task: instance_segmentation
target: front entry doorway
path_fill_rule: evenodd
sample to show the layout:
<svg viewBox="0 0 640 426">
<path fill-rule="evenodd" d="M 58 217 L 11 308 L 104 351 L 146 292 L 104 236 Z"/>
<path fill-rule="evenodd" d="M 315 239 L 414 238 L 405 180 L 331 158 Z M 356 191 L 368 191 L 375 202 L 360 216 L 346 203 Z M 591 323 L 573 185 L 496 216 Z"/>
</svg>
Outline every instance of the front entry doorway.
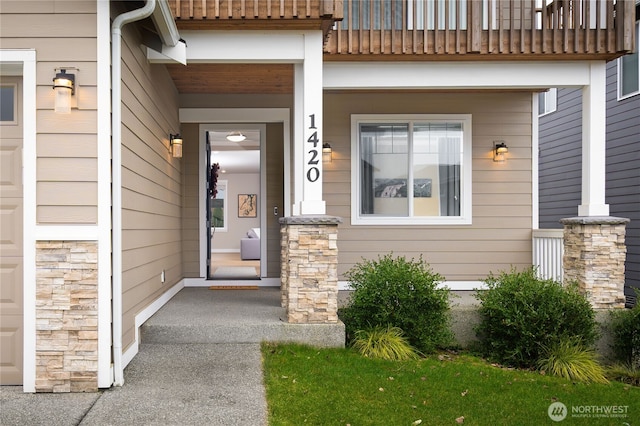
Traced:
<svg viewBox="0 0 640 426">
<path fill-rule="evenodd" d="M 229 133 L 238 128 L 249 128 L 260 129 L 260 187 L 257 200 L 260 235 L 260 280 L 247 281 L 250 285 L 269 286 L 280 286 L 280 218 L 291 215 L 293 189 L 291 182 L 291 110 L 287 108 L 180 108 L 180 117 L 183 129 L 190 132 L 193 124 L 197 124 L 198 144 L 197 171 L 199 184 L 197 202 L 200 279 L 190 279 L 186 286 L 201 286 L 224 285 L 222 280 L 210 280 L 212 256 L 212 229 L 206 218 L 212 219 L 209 189 L 207 185 L 207 174 L 210 170 L 210 153 L 207 153 L 207 136 L 209 132 L 220 131 Z M 227 215 L 238 215 L 237 206 L 237 198 L 230 200 Z M 218 180 L 224 180 L 224 174 L 219 173 Z M 239 253 L 239 238 L 235 251 Z M 221 235 L 216 232 L 214 239 Z"/>
<path fill-rule="evenodd" d="M 261 210 L 257 202 L 263 195 L 261 189 L 261 149 L 266 130 L 264 125 L 244 124 L 225 124 L 206 131 L 207 151 L 207 227 L 209 231 L 208 270 L 208 279 L 217 280 L 258 280 L 261 276 L 261 260 L 264 256 L 261 244 Z"/>
<path fill-rule="evenodd" d="M 284 175 L 284 123 L 221 123 L 204 126 L 206 148 L 205 153 L 206 205 L 207 257 L 207 280 L 213 280 L 213 286 L 229 279 L 240 285 L 243 280 L 248 284 L 266 286 L 278 285 L 280 274 L 280 229 L 279 218 L 285 214 Z"/>
</svg>

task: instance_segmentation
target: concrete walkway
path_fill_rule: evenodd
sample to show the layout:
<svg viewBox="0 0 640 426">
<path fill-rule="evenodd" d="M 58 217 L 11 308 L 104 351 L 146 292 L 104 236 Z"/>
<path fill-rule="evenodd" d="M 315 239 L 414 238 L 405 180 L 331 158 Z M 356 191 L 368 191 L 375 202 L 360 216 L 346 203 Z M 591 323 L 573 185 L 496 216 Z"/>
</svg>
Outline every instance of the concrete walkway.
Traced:
<svg viewBox="0 0 640 426">
<path fill-rule="evenodd" d="M 263 340 L 304 340 L 312 343 L 331 346 L 337 332 L 342 332 L 338 339 L 344 343 L 344 330 L 314 326 L 293 326 L 282 321 L 285 312 L 280 306 L 280 294 L 278 289 L 263 288 L 257 291 L 242 290 L 234 291 L 209 290 L 205 288 L 185 288 L 144 324 L 141 330 L 142 341 L 139 352 L 124 371 L 125 385 L 96 393 L 56 394 L 24 394 L 21 387 L 0 386 L 0 422 L 1 426 L 26 425 L 35 426 L 106 425 L 265 425 L 267 421 L 267 407 L 264 386 L 259 342 Z M 458 292 L 452 303 L 463 312 L 473 308 L 474 300 L 470 293 Z M 468 328 L 469 319 L 463 315 L 455 321 L 463 325 L 461 329 Z M 348 294 L 341 291 L 340 304 L 345 302 Z"/>
<path fill-rule="evenodd" d="M 267 408 L 262 374 L 260 349 L 259 344 L 144 344 L 137 355 L 125 370 L 125 384 L 102 392 L 89 394 L 24 394 L 21 387 L 0 387 L 0 422 L 3 426 L 16 425 L 238 425 L 265 425 L 267 421 Z"/>
</svg>

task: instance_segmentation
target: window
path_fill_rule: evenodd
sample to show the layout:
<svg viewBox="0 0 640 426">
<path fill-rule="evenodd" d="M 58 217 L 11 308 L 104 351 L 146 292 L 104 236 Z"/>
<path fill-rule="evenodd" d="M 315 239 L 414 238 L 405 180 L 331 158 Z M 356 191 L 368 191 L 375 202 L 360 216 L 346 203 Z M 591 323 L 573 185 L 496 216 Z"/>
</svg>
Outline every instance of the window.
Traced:
<svg viewBox="0 0 640 426">
<path fill-rule="evenodd" d="M 228 194 L 227 187 L 228 180 L 219 180 L 216 187 L 217 191 L 216 197 L 211 199 L 211 219 L 212 227 L 217 231 L 227 231 L 227 213 L 228 209 L 227 194 Z"/>
<path fill-rule="evenodd" d="M 556 111 L 557 109 L 557 88 L 551 88 L 545 92 L 539 93 L 539 101 L 538 105 L 539 113 L 539 117 Z"/>
<path fill-rule="evenodd" d="M 0 122 L 7 124 L 16 124 L 16 118 L 15 114 L 17 109 L 17 98 L 16 94 L 17 86 L 14 84 L 9 84 L 5 85 L 3 84 L 0 88 Z"/>
<path fill-rule="evenodd" d="M 356 142 L 352 144 L 352 224 L 471 224 L 471 115 L 420 115 L 410 116 L 384 115 L 352 115 L 352 137 Z"/>
<path fill-rule="evenodd" d="M 640 93 L 640 57 L 638 45 L 640 42 L 640 21 L 636 21 L 636 47 L 635 52 L 621 57 L 618 60 L 618 98 L 619 100 L 636 95 Z"/>
</svg>

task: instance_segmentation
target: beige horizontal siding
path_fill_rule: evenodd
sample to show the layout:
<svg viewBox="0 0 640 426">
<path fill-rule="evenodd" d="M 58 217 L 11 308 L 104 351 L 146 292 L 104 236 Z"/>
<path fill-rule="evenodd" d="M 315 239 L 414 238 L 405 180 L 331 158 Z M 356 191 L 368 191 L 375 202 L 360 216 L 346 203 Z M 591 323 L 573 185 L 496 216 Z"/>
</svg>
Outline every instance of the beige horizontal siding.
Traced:
<svg viewBox="0 0 640 426">
<path fill-rule="evenodd" d="M 36 34 L 30 37 L 12 38 L 2 37 L 2 49 L 36 48 L 37 54 L 37 60 L 59 64 L 54 66 L 68 66 L 68 62 L 77 61 L 87 62 L 97 60 L 96 38 L 74 38 L 70 37 L 52 38 L 39 38 Z M 97 22 L 94 18 L 93 22 Z M 52 74 L 52 80 L 54 75 Z"/>
<path fill-rule="evenodd" d="M 42 13 L 59 13 L 57 14 L 67 13 L 71 14 L 78 13 L 87 13 L 96 11 L 96 1 L 66 0 L 2 0 L 2 13 L 12 14 L 29 13 L 37 14 Z"/>
<path fill-rule="evenodd" d="M 59 206 L 61 205 L 49 206 L 44 205 L 38 207 L 37 210 L 36 219 L 38 223 L 55 224 L 93 224 L 97 223 L 97 206 Z"/>
<path fill-rule="evenodd" d="M 182 195 L 181 160 L 172 157 L 169 148 L 169 132 L 175 133 L 179 132 L 177 92 L 164 66 L 149 64 L 142 49 L 140 36 L 135 25 L 128 25 L 123 30 L 122 61 L 122 245 L 123 271 L 123 347 L 128 347 L 134 340 L 134 317 L 138 313 L 183 277 L 181 241 Z M 162 284 L 160 277 L 164 269 L 167 280 Z"/>
<path fill-rule="evenodd" d="M 97 166 L 97 160 L 94 158 L 63 158 L 56 157 L 52 158 L 37 158 L 37 181 L 55 181 L 59 182 L 82 181 L 91 181 L 95 182 L 95 169 Z"/>
<path fill-rule="evenodd" d="M 38 136 L 36 149 L 40 158 L 68 158 L 70 153 L 73 153 L 73 158 L 78 159 L 80 158 L 95 159 L 97 156 L 96 134 L 71 134 L 65 135 L 63 139 L 59 135 L 53 134 L 43 134 Z"/>
<path fill-rule="evenodd" d="M 0 25 L 3 33 L 8 34 L 15 38 L 29 38 L 36 34 L 46 34 L 50 37 L 57 38 L 74 38 L 78 37 L 89 38 L 95 37 L 95 12 L 87 14 L 64 14 L 58 13 L 54 20 L 49 13 L 13 14 L 2 13 L 0 16 Z"/>
<path fill-rule="evenodd" d="M 37 162 L 36 217 L 39 224 L 95 224 L 97 219 L 97 66 L 96 1 L 89 0 L 59 1 L 2 1 L 0 7 L 0 44 L 3 49 L 36 49 L 36 148 Z M 54 113 L 54 94 L 52 83 L 56 68 L 75 68 L 77 106 L 68 116 Z"/>
<path fill-rule="evenodd" d="M 369 259 L 391 252 L 411 258 L 423 257 L 436 271 L 444 275 L 447 280 L 477 280 L 485 278 L 491 271 L 531 265 L 532 189 L 531 150 L 531 94 L 523 92 L 501 93 L 415 93 L 382 93 L 350 94 L 330 93 L 325 95 L 324 139 L 331 142 L 334 161 L 325 165 L 324 184 L 324 197 L 327 203 L 327 213 L 343 217 L 344 223 L 339 226 L 338 240 L 339 254 L 339 273 L 343 280 L 345 272 L 364 257 Z M 351 140 L 351 114 L 472 114 L 472 224 L 457 226 L 420 225 L 384 226 L 351 225 L 351 144 L 356 142 Z M 492 147 L 495 140 L 504 140 L 509 148 L 507 163 L 499 164 L 492 162 Z"/>
<path fill-rule="evenodd" d="M 200 232 L 199 205 L 199 169 L 200 165 L 199 156 L 199 149 L 197 143 L 185 143 L 183 147 L 183 182 L 182 189 L 184 197 L 182 211 L 183 218 L 182 223 L 183 238 L 182 243 L 182 258 L 185 277 L 200 277 L 200 262 L 199 239 Z M 199 124 L 182 124 L 182 131 L 183 141 L 199 141 Z"/>
</svg>

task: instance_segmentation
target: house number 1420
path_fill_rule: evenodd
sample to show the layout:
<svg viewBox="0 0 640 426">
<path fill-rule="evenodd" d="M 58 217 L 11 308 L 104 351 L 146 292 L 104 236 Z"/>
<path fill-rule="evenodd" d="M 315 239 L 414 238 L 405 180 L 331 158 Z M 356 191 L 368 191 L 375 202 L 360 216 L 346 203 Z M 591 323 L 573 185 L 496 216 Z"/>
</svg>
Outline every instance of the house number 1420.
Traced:
<svg viewBox="0 0 640 426">
<path fill-rule="evenodd" d="M 307 171 L 306 177 L 309 182 L 314 182 L 318 180 L 320 176 L 320 171 L 317 166 L 319 163 L 319 152 L 318 148 L 319 140 L 315 123 L 315 114 L 309 115 L 311 123 L 308 129 L 314 132 L 307 138 L 307 142 L 313 144 L 313 148 L 308 151 L 309 158 L 306 164 L 310 166 Z"/>
</svg>

